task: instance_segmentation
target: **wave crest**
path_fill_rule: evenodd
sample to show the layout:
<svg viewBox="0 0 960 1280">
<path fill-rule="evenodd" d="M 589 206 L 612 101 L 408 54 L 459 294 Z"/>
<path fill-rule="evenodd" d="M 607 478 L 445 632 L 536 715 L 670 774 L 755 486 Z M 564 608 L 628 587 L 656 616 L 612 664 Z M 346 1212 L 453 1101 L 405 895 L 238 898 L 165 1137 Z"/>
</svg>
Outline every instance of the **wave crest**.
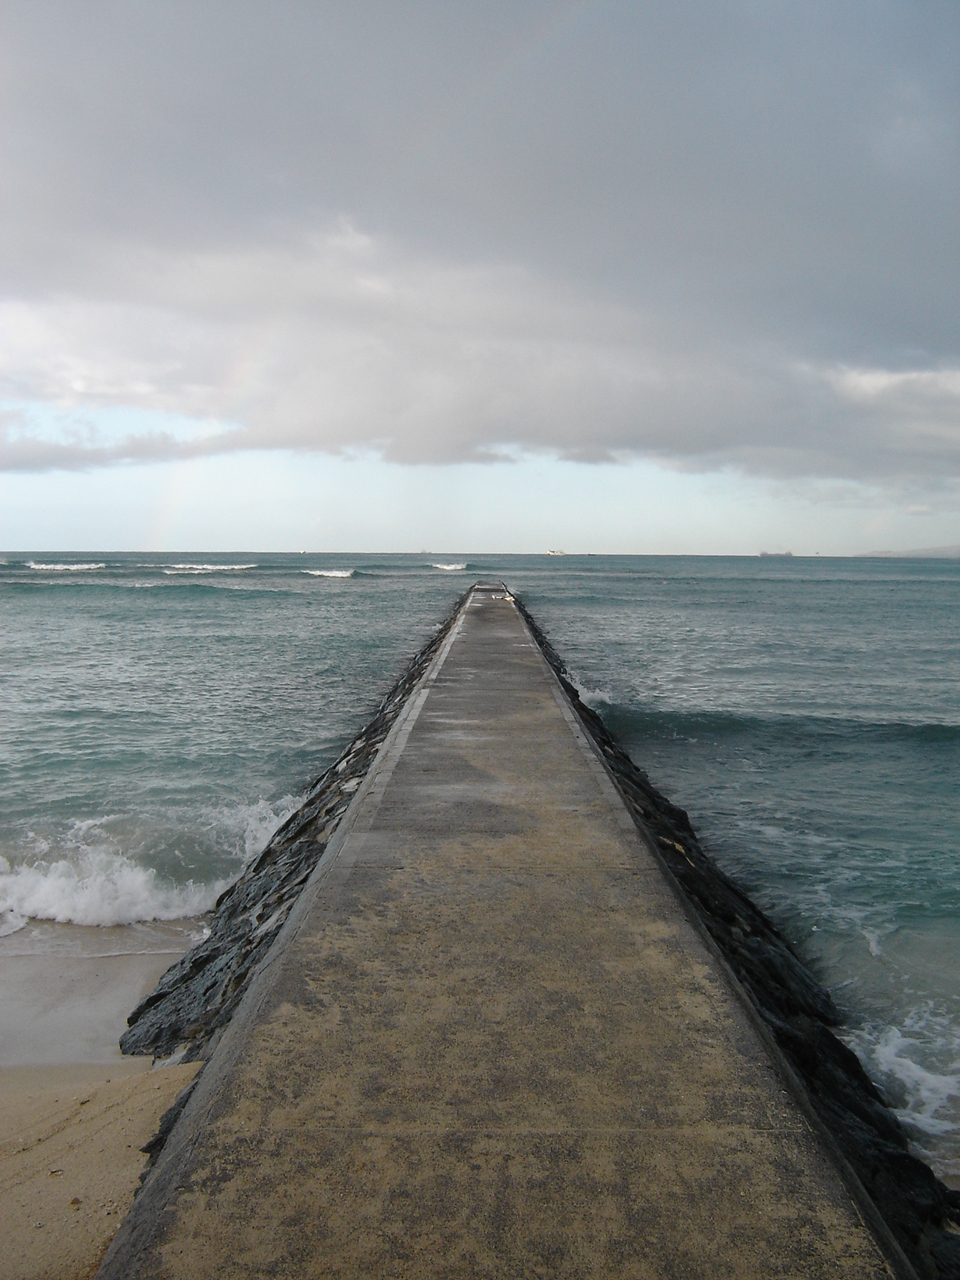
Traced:
<svg viewBox="0 0 960 1280">
<path fill-rule="evenodd" d="M 169 920 L 198 915 L 210 909 L 227 883 L 173 885 L 162 880 L 153 869 L 141 867 L 121 854 L 100 850 L 82 853 L 75 861 L 36 862 L 11 868 L 5 859 L 0 864 L 0 937 L 18 930 L 31 918 L 83 925 L 115 926 L 153 920 Z"/>
<path fill-rule="evenodd" d="M 105 562 L 59 563 L 36 562 L 27 560 L 27 568 L 35 571 L 54 572 L 83 572 L 101 570 L 106 567 Z"/>
<path fill-rule="evenodd" d="M 356 569 L 343 570 L 305 569 L 301 571 L 307 575 L 317 577 L 340 579 L 346 579 L 353 578 L 356 574 Z"/>
<path fill-rule="evenodd" d="M 201 575 L 219 572 L 236 572 L 253 569 L 257 567 L 256 563 L 230 564 L 185 563 L 169 565 L 163 568 L 163 573 L 169 576 L 174 575 Z"/>
</svg>

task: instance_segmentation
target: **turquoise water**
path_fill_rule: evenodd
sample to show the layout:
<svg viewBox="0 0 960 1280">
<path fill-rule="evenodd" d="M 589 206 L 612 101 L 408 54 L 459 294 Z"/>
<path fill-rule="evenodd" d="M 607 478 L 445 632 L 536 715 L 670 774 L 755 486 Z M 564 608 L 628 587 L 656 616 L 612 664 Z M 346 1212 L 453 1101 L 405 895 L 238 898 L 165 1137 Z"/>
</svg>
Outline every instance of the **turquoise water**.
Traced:
<svg viewBox="0 0 960 1280">
<path fill-rule="evenodd" d="M 304 788 L 365 720 L 390 682 L 470 580 L 496 572 L 523 595 L 565 659 L 585 698 L 598 707 L 657 785 L 688 810 L 706 848 L 768 909 L 821 975 L 850 1016 L 849 1038 L 941 1174 L 960 1176 L 960 563 L 947 561 L 450 556 L 6 556 L 0 571 L 0 932 L 14 932 L 38 917 L 104 925 L 203 911 L 296 804 Z"/>
</svg>

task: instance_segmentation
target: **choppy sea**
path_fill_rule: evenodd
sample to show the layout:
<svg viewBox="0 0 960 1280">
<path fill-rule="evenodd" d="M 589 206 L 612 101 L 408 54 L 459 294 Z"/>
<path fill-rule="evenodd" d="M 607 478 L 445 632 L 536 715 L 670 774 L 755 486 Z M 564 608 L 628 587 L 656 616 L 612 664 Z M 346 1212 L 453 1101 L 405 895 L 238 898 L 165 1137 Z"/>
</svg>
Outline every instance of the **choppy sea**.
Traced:
<svg viewBox="0 0 960 1280">
<path fill-rule="evenodd" d="M 774 918 L 848 1012 L 846 1037 L 902 1116 L 918 1148 L 951 1183 L 960 1184 L 960 560 L 578 557 L 37 554 L 0 556 L 0 934 L 28 939 L 40 920 L 95 926 L 194 916 L 206 910 L 297 804 L 305 788 L 372 713 L 381 695 L 471 580 L 495 574 L 521 594 L 568 664 L 573 679 L 661 790 L 688 810 L 704 846 Z"/>
</svg>

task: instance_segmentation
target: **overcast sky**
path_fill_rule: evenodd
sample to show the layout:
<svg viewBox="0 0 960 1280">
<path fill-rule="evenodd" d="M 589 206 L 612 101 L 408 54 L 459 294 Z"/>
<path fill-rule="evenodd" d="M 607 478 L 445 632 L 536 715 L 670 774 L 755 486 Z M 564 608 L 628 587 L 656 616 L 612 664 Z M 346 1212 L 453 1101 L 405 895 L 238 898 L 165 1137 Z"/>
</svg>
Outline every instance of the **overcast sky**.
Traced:
<svg viewBox="0 0 960 1280">
<path fill-rule="evenodd" d="M 0 20 L 0 544 L 9 549 L 124 547 L 539 550 L 851 552 L 960 542 L 960 7 L 950 3 L 508 3 L 116 3 L 5 2 Z"/>
</svg>

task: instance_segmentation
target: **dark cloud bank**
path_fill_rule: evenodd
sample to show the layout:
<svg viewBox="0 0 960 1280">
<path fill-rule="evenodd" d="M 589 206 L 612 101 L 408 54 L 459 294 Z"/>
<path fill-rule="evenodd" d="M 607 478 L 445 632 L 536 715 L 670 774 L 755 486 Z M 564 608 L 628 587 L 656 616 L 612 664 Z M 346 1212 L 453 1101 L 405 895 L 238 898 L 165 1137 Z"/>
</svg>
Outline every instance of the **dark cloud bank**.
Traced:
<svg viewBox="0 0 960 1280">
<path fill-rule="evenodd" d="M 404 462 L 495 458 L 533 450 L 593 461 L 645 453 L 693 470 L 733 465 L 758 474 L 838 477 L 898 486 L 954 485 L 960 473 L 960 12 L 954 4 L 397 5 L 6 4 L 0 18 L 2 187 L 0 191 L 1 465 L 13 469 L 72 467 L 251 448 L 372 449 Z M 126 405 L 196 419 L 196 432 L 103 432 L 94 409 Z M 38 429 L 30 405 L 59 405 L 59 427 Z"/>
</svg>

